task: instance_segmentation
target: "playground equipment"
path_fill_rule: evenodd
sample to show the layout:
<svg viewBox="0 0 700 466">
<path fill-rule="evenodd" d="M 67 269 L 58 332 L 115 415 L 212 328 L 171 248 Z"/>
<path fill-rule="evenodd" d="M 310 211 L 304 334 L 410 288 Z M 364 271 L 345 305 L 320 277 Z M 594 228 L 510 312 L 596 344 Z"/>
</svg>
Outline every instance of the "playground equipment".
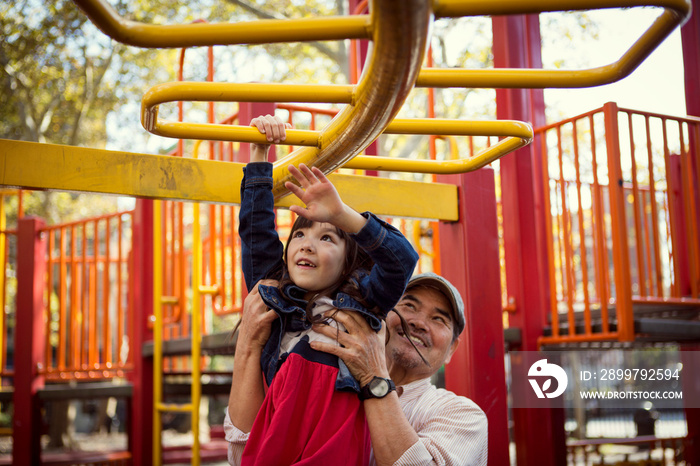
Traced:
<svg viewBox="0 0 700 466">
<path fill-rule="evenodd" d="M 688 1 L 632 2 L 579 1 L 575 2 L 474 2 L 443 0 L 429 5 L 424 2 L 375 1 L 371 6 L 371 14 L 354 17 L 261 22 L 233 25 L 196 24 L 179 26 L 153 26 L 124 21 L 104 1 L 76 1 L 102 30 L 117 40 L 137 46 L 174 47 L 311 40 L 372 39 L 375 49 L 357 86 L 319 86 L 258 84 L 172 83 L 156 86 L 144 96 L 142 114 L 145 128 L 164 136 L 231 141 L 263 141 L 255 130 L 240 126 L 159 121 L 157 105 L 176 100 L 271 102 L 322 102 L 347 104 L 321 131 L 290 130 L 288 141 L 305 147 L 277 161 L 275 168 L 276 194 L 282 197 L 286 164 L 304 162 L 330 172 L 339 167 L 430 173 L 463 173 L 475 170 L 497 158 L 528 143 L 534 137 L 528 124 L 515 121 L 478 122 L 393 119 L 412 87 L 580 87 L 607 83 L 625 77 L 691 12 Z M 431 18 L 488 14 L 518 14 L 560 10 L 644 6 L 662 7 L 665 11 L 619 61 L 606 67 L 576 71 L 549 71 L 533 69 L 449 70 L 421 69 Z M 185 200 L 230 204 L 237 203 L 242 163 L 145 155 L 0 140 L 0 165 L 5 167 L 0 184 L 30 188 L 57 189 L 123 194 L 168 200 Z M 199 364 L 188 365 L 193 382 L 190 404 L 176 406 L 162 402 L 160 384 L 163 351 L 168 352 L 167 341 L 160 344 L 161 334 L 171 332 L 171 343 L 186 335 L 191 362 L 200 360 L 200 349 L 209 345 L 197 336 L 198 324 L 175 331 L 167 328 L 178 321 L 196 323 L 202 295 L 211 295 L 225 308 L 222 283 L 205 285 L 202 270 L 208 267 L 210 280 L 216 267 L 224 267 L 224 260 L 213 260 L 214 244 L 196 240 L 200 224 L 193 222 L 193 245 L 205 244 L 208 252 L 192 249 L 192 272 L 189 280 L 182 264 L 177 269 L 179 284 L 177 296 L 164 294 L 160 263 L 168 260 L 165 246 L 153 245 L 153 289 L 150 307 L 154 313 L 152 350 L 154 373 L 152 408 L 160 412 L 173 409 L 191 412 L 194 433 L 199 403 Z M 435 183 L 412 183 L 378 178 L 372 179 L 347 175 L 332 175 L 345 200 L 359 210 L 369 209 L 381 214 L 464 222 L 464 202 L 454 185 Z M 438 162 L 357 156 L 382 132 L 447 136 L 479 135 L 505 137 L 472 158 Z M 557 311 L 552 313 L 551 337 L 542 337 L 541 344 L 636 338 L 630 323 L 631 307 L 617 306 L 617 332 L 601 321 L 603 332 L 598 332 L 588 312 L 582 333 L 576 326 L 576 313 L 567 307 L 568 328 L 560 328 Z M 505 452 L 500 419 L 496 416 L 492 459 Z M 164 221 L 158 202 L 153 212 L 153 237 L 159 241 Z M 186 282 L 190 282 L 193 295 L 191 313 L 183 313 Z M 573 246 L 561 238 L 551 243 L 566 251 L 560 263 L 566 264 Z M 571 213 L 561 213 L 561 230 L 571 229 Z M 153 420 L 154 444 L 160 444 L 159 414 Z M 504 374 L 497 349 L 491 372 Z M 571 278 L 567 277 L 558 285 L 571 296 Z M 630 284 L 624 276 L 616 281 L 616 293 Z M 198 437 L 195 433 L 192 462 L 198 464 Z M 153 463 L 161 463 L 160 448 L 153 448 Z M 626 223 L 615 222 L 617 240 Z M 608 269 L 601 263 L 596 272 L 603 277 Z M 135 367 L 136 379 L 149 372 Z M 611 292 L 599 291 L 602 304 Z M 193 205 L 195 219 L 199 218 L 199 204 Z M 143 365 L 138 351 L 134 365 Z M 624 267 L 624 254 L 615 270 Z M 280 199 L 278 206 L 288 205 L 288 199 Z M 693 184 L 683 184 L 685 190 L 695 189 Z M 621 197 L 614 198 L 619 213 Z M 560 306 L 553 296 L 552 310 Z M 564 188 L 558 188 L 565 205 Z M 233 238 L 225 247 L 234 248 Z M 135 214 L 134 224 L 143 221 Z M 44 170 L 26 169 L 40 165 Z M 162 316 L 163 307 L 171 311 Z M 140 455 L 149 448 L 141 446 Z M 145 461 L 137 455 L 134 462 Z M 184 257 L 182 245 L 178 251 Z"/>
<path fill-rule="evenodd" d="M 603 108 L 539 129 L 538 137 L 552 142 L 542 145 L 543 182 L 550 194 L 544 196 L 549 232 L 547 239 L 551 297 L 551 330 L 539 340 L 542 345 L 610 340 L 627 341 L 675 341 L 698 337 L 698 324 L 690 320 L 700 305 L 698 243 L 696 199 L 692 193 L 698 189 L 697 165 L 693 162 L 700 138 L 700 118 L 679 118 L 619 108 L 611 103 Z M 578 141 L 578 133 L 590 134 L 590 141 Z M 595 137 L 601 133 L 605 135 L 604 144 Z M 616 184 L 611 180 L 625 180 Z"/>
</svg>

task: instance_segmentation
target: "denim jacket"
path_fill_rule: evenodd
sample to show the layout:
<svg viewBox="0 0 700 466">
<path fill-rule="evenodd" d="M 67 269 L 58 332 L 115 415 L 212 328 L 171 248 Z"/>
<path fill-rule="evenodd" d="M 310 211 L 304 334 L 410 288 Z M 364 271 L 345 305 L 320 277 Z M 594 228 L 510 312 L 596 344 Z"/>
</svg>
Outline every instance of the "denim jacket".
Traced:
<svg viewBox="0 0 700 466">
<path fill-rule="evenodd" d="M 366 301 L 380 308 L 381 316 L 376 316 L 347 294 L 339 293 L 333 298 L 333 305 L 340 309 L 354 310 L 364 315 L 371 327 L 377 332 L 381 327 L 381 321 L 400 299 L 417 263 L 418 255 L 399 230 L 370 213 L 361 214 L 369 220 L 357 234 L 351 235 L 361 248 L 366 251 L 375 263 L 371 271 L 361 273 L 358 282 L 359 288 Z M 283 267 L 284 248 L 275 229 L 274 200 L 272 193 L 272 163 L 249 163 L 244 169 L 244 176 L 241 186 L 241 206 L 239 218 L 239 234 L 242 246 L 242 268 L 249 292 L 257 282 Z M 260 286 L 259 291 L 264 302 L 281 317 L 273 322 L 271 334 L 261 356 L 261 364 L 268 386 L 287 355 L 279 355 L 282 336 L 285 332 L 294 332 L 310 328 L 311 324 L 305 317 L 306 300 L 302 298 L 307 291 L 293 285 L 287 285 L 282 292 L 276 287 Z M 359 392 L 359 385 L 342 361 L 338 361 L 339 371 L 335 389 Z"/>
</svg>

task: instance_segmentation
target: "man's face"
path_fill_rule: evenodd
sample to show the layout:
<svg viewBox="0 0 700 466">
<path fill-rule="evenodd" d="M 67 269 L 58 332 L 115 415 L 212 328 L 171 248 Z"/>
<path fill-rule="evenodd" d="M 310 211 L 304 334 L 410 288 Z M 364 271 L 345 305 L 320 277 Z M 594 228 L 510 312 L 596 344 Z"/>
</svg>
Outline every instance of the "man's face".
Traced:
<svg viewBox="0 0 700 466">
<path fill-rule="evenodd" d="M 390 334 L 390 338 L 386 349 L 390 364 L 398 366 L 410 374 L 412 380 L 430 376 L 438 370 L 441 366 L 449 361 L 457 346 L 458 340 L 452 343 L 454 321 L 450 303 L 446 296 L 435 288 L 427 286 L 417 286 L 406 291 L 396 308 L 406 321 L 411 335 L 404 335 L 399 317 L 394 313 L 390 312 L 386 319 L 387 329 Z M 411 344 L 409 337 L 429 363 L 429 367 L 424 363 Z"/>
</svg>

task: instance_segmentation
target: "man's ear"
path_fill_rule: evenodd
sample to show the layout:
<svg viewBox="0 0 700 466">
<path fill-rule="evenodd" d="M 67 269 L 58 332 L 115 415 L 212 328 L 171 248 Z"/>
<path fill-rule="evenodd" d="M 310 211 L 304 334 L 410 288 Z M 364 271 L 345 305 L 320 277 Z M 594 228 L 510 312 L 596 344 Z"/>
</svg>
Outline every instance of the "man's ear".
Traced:
<svg viewBox="0 0 700 466">
<path fill-rule="evenodd" d="M 452 356 L 455 352 L 459 344 L 459 338 L 452 342 L 452 343 L 448 351 L 447 356 L 444 362 L 444 364 L 446 364 L 450 362 Z"/>
</svg>

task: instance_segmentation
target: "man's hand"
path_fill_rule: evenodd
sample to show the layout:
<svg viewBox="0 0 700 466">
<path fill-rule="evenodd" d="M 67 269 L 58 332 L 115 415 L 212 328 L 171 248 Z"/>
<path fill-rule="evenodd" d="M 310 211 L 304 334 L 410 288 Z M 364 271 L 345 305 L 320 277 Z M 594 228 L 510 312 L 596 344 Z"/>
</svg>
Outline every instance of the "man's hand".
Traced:
<svg viewBox="0 0 700 466">
<path fill-rule="evenodd" d="M 376 376 L 386 378 L 390 376 L 387 366 L 385 346 L 386 323 L 379 332 L 374 332 L 361 314 L 353 311 L 339 311 L 333 316 L 331 311 L 325 315 L 344 325 L 348 333 L 340 332 L 326 325 L 314 325 L 314 330 L 338 341 L 343 347 L 321 342 L 311 342 L 312 348 L 334 354 L 343 360 L 362 387 L 366 385 Z M 363 405 L 368 423 L 376 465 L 394 465 L 408 449 L 419 441 L 418 435 L 407 419 L 399 401 L 397 390 L 380 399 L 374 398 L 364 400 Z"/>
<path fill-rule="evenodd" d="M 261 351 L 265 345 L 270 335 L 272 322 L 277 318 L 277 314 L 272 310 L 267 308 L 259 293 L 258 286 L 261 284 L 270 286 L 274 286 L 278 283 L 272 280 L 263 280 L 257 283 L 245 299 L 242 312 L 241 321 L 238 332 L 237 349 L 249 350 L 256 352 Z"/>
<path fill-rule="evenodd" d="M 367 384 L 376 376 L 388 378 L 389 374 L 387 367 L 385 351 L 385 341 L 386 327 L 384 323 L 379 333 L 373 330 L 361 314 L 351 311 L 331 311 L 325 314 L 343 325 L 347 331 L 338 333 L 336 329 L 326 325 L 317 324 L 312 328 L 317 332 L 337 340 L 343 347 L 327 343 L 319 342 L 311 342 L 312 349 L 323 351 L 337 356 L 346 364 L 354 378 L 363 386 Z"/>
</svg>

